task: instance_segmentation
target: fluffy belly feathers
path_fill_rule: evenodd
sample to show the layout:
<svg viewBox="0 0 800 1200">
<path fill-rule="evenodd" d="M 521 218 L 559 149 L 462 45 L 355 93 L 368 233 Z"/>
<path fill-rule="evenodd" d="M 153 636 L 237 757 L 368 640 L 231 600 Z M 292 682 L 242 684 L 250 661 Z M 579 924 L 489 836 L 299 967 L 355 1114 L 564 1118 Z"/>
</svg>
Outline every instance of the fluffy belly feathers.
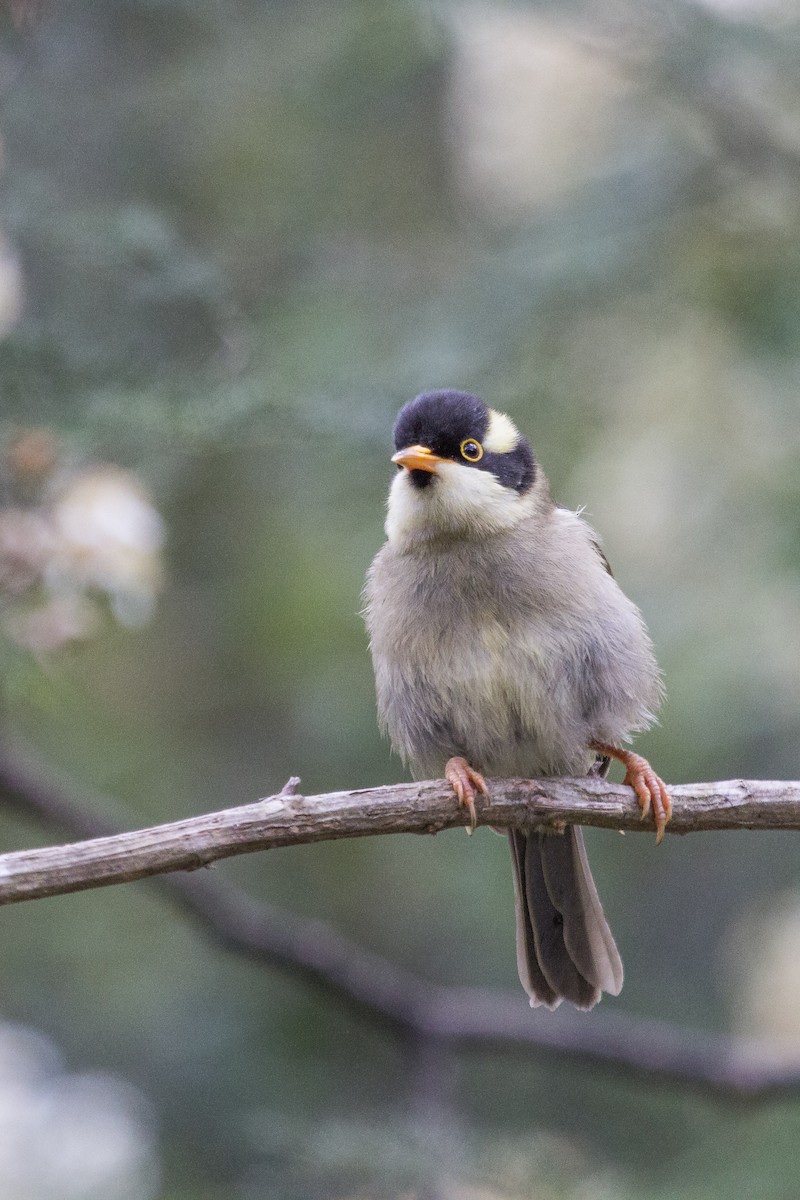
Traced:
<svg viewBox="0 0 800 1200">
<path fill-rule="evenodd" d="M 411 620 L 391 623 L 394 638 L 390 644 L 373 630 L 372 648 L 375 665 L 379 714 L 395 747 L 418 777 L 440 775 L 449 757 L 462 754 L 478 769 L 495 775 L 585 773 L 593 759 L 576 680 L 578 672 L 576 662 L 566 663 L 566 657 L 580 659 L 580 648 L 574 647 L 574 655 L 565 655 L 563 633 L 528 612 L 523 623 L 500 619 L 490 610 L 477 611 L 468 594 L 460 593 L 456 601 L 442 593 L 441 582 L 436 594 L 420 597 Z"/>
</svg>

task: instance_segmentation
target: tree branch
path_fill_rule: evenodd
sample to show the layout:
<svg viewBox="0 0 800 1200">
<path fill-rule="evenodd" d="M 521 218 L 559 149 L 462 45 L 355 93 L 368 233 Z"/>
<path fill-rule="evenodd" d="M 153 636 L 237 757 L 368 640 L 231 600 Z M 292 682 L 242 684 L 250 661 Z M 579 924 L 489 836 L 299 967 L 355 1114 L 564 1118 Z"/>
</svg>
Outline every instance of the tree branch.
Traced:
<svg viewBox="0 0 800 1200">
<path fill-rule="evenodd" d="M 762 1102 L 800 1093 L 800 1063 L 775 1058 L 772 1044 L 698 1032 L 601 1008 L 588 1016 L 567 1011 L 531 1011 L 522 994 L 435 985 L 357 946 L 323 922 L 279 912 L 215 876 L 180 872 L 153 877 L 151 884 L 171 897 L 194 920 L 203 933 L 230 950 L 288 972 L 349 1006 L 356 1016 L 367 1017 L 416 1042 L 444 1047 L 527 1053 L 604 1069 L 625 1078 L 674 1084 L 726 1101 Z M 798 784 L 737 784 L 674 788 L 676 820 L 680 809 L 684 821 L 675 828 L 797 828 L 800 799 Z M 114 822 L 84 809 L 20 753 L 0 753 L 0 788 L 18 809 L 79 836 L 104 834 L 107 842 Z M 747 796 L 776 805 L 770 818 L 750 819 L 741 809 L 725 814 L 721 797 Z M 619 797 L 629 828 L 644 828 L 623 789 L 580 780 L 578 790 Z M 701 792 L 705 804 L 711 797 L 717 823 L 693 826 L 684 810 Z M 432 788 L 437 795 L 440 785 L 400 785 L 403 796 Z M 458 825 L 464 817 L 452 811 L 452 800 L 446 793 L 447 825 Z M 398 791 L 392 788 L 342 795 L 367 796 L 373 804 L 377 793 Z M 498 819 L 493 806 L 482 811 L 483 824 Z M 301 802 L 307 807 L 332 798 L 318 796 Z M 548 806 L 548 821 L 567 819 Z M 299 806 L 300 797 L 270 797 Z"/>
<path fill-rule="evenodd" d="M 279 847 L 335 839 L 394 833 L 432 834 L 464 824 L 464 814 L 444 780 L 405 784 L 303 797 L 295 793 L 293 780 L 281 793 L 249 804 L 162 825 L 71 844 L 0 855 L 0 905 L 140 879 L 151 875 L 197 868 L 226 857 Z M 544 828 L 555 832 L 572 823 L 633 831 L 652 830 L 652 823 L 640 820 L 640 810 L 629 788 L 594 778 L 490 781 L 490 798 L 478 800 L 478 823 L 500 829 L 514 827 Z M 673 816 L 667 830 L 676 834 L 700 830 L 747 829 L 800 829 L 800 783 L 734 781 L 674 786 L 672 790 Z"/>
</svg>

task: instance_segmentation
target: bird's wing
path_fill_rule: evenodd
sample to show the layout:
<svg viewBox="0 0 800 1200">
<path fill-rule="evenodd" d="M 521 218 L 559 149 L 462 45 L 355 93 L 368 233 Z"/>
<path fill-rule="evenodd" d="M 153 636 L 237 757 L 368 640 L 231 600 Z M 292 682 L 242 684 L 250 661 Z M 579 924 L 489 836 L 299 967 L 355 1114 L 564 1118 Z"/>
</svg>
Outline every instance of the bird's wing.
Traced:
<svg viewBox="0 0 800 1200">
<path fill-rule="evenodd" d="M 596 551 L 602 563 L 609 575 L 613 578 L 614 574 L 610 564 L 598 540 L 593 537 L 592 542 L 593 547 Z"/>
<path fill-rule="evenodd" d="M 564 505 L 557 504 L 555 507 L 560 510 L 569 513 L 574 517 L 576 516 L 580 519 L 581 523 L 588 532 L 590 536 L 591 544 L 609 575 L 613 578 L 614 574 L 610 564 L 603 550 L 598 536 L 592 528 L 582 519 L 581 514 L 583 510 L 579 509 L 577 513 L 572 509 Z"/>
</svg>

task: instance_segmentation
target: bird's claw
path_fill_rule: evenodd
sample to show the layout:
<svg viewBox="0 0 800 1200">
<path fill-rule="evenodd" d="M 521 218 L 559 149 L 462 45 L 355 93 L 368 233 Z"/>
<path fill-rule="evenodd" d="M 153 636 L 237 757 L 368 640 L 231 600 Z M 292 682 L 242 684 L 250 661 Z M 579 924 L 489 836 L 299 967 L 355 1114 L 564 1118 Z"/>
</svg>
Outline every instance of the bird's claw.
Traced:
<svg viewBox="0 0 800 1200">
<path fill-rule="evenodd" d="M 641 808 L 641 819 L 644 819 L 652 812 L 657 831 L 656 844 L 660 844 L 663 838 L 666 825 L 672 816 L 672 803 L 665 784 L 656 773 L 645 758 L 629 752 L 626 763 L 626 774 L 623 782 L 633 788 Z"/>
<path fill-rule="evenodd" d="M 477 817 L 475 805 L 475 796 L 478 791 L 488 797 L 488 788 L 484 777 L 470 766 L 466 759 L 462 757 L 453 757 L 447 763 L 445 769 L 445 777 L 452 787 L 460 805 L 467 809 L 469 816 L 469 823 L 466 827 L 469 834 L 475 831 L 477 823 Z"/>
<path fill-rule="evenodd" d="M 641 808 L 641 819 L 644 820 L 652 811 L 657 833 L 656 844 L 660 844 L 664 835 L 665 828 L 672 815 L 672 802 L 665 784 L 655 772 L 645 758 L 633 752 L 603 742 L 592 742 L 590 747 L 603 756 L 616 759 L 623 764 L 626 770 L 624 784 L 633 788 Z"/>
</svg>

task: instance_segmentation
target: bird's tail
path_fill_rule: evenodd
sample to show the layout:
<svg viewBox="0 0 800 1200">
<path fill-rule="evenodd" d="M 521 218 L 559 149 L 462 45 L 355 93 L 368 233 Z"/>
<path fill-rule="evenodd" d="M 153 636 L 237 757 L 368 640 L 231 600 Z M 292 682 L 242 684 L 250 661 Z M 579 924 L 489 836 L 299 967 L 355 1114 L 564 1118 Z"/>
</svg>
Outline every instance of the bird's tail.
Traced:
<svg viewBox="0 0 800 1200">
<path fill-rule="evenodd" d="M 563 835 L 511 830 L 509 834 L 513 861 L 517 924 L 517 958 L 520 978 L 533 1006 L 542 1004 L 554 1009 L 564 998 L 580 1009 L 588 1009 L 598 1002 L 603 991 L 616 995 L 621 991 L 624 968 L 604 914 L 587 860 L 581 829 L 569 825 Z"/>
</svg>

